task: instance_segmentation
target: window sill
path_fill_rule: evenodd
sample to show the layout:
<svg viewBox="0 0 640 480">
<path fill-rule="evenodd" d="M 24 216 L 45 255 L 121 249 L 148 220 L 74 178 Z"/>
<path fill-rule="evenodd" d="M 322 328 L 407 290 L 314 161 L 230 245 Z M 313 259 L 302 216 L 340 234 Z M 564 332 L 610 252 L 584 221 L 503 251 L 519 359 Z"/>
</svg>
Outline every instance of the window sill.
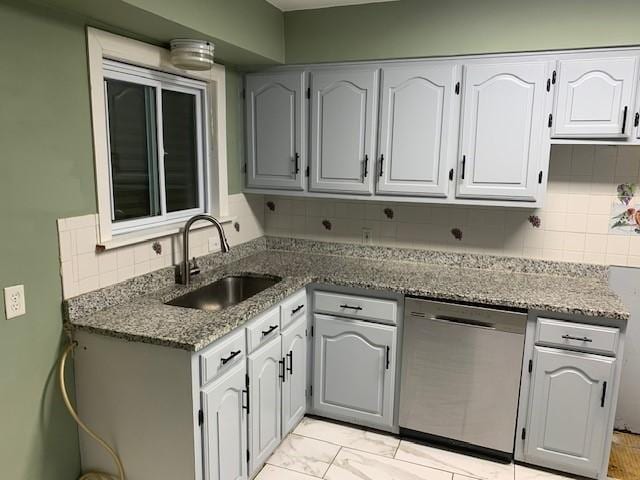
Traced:
<svg viewBox="0 0 640 480">
<path fill-rule="evenodd" d="M 182 221 L 176 223 L 124 234 L 114 236 L 111 240 L 97 244 L 95 250 L 99 252 L 136 244 L 177 234 L 181 232 L 186 222 Z M 222 224 L 230 223 L 237 219 L 237 216 L 220 217 L 216 219 Z M 196 230 L 212 226 L 209 222 L 198 222 L 192 226 L 192 230 Z"/>
</svg>

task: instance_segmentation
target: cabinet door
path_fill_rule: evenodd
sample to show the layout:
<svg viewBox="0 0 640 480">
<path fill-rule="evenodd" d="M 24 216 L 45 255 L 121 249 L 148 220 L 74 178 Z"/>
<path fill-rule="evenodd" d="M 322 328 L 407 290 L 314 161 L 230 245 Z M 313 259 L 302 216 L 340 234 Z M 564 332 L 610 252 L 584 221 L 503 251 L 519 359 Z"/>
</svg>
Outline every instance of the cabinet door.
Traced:
<svg viewBox="0 0 640 480">
<path fill-rule="evenodd" d="M 616 58 L 581 59 L 563 60 L 559 61 L 558 78 L 554 115 L 553 136 L 570 138 L 581 137 L 628 137 L 632 129 L 635 87 L 637 75 L 637 57 L 620 57 Z"/>
<path fill-rule="evenodd" d="M 315 411 L 326 416 L 358 423 L 363 421 L 366 425 L 392 427 L 395 375 L 396 327 L 321 315 L 315 315 L 313 406 Z"/>
<path fill-rule="evenodd" d="M 312 72 L 310 77 L 311 87 L 311 189 L 315 191 L 372 194 L 372 178 L 375 174 L 373 164 L 375 157 L 375 133 L 378 87 L 378 71 L 374 69 L 342 69 Z"/>
<path fill-rule="evenodd" d="M 246 401 L 245 394 L 246 364 L 242 362 L 217 381 L 202 391 L 202 401 L 204 417 L 203 432 L 203 444 L 204 476 L 205 480 L 239 480 L 247 478 L 247 464 L 246 460 L 247 442 L 247 427 L 245 411 L 242 404 Z"/>
<path fill-rule="evenodd" d="M 282 385 L 282 437 L 286 436 L 297 424 L 305 414 L 306 408 L 307 354 L 307 319 L 306 314 L 288 327 L 282 335 L 282 355 L 286 362 L 286 373 L 285 380 Z"/>
<path fill-rule="evenodd" d="M 458 67 L 454 64 L 428 63 L 414 63 L 409 65 L 384 67 L 382 71 L 382 97 L 380 129 L 380 145 L 377 175 L 378 179 L 378 192 L 386 194 L 432 196 L 446 197 L 449 183 L 449 169 L 454 166 L 457 155 L 459 96 L 454 93 L 458 79 Z"/>
<path fill-rule="evenodd" d="M 615 359 L 596 355 L 565 351 L 546 347 L 535 347 L 534 363 L 525 449 L 527 462 L 589 477 L 597 477 L 600 471 L 604 453 L 608 422 L 612 406 L 610 392 L 614 391 L 612 383 Z"/>
<path fill-rule="evenodd" d="M 306 166 L 306 125 L 305 72 L 297 72 L 248 75 L 246 79 L 247 181 L 247 186 L 251 188 L 270 188 L 294 190 L 303 190 L 304 173 Z"/>
<path fill-rule="evenodd" d="M 549 64 L 544 62 L 522 62 L 515 63 L 465 65 L 463 88 L 461 156 L 458 172 L 457 197 L 535 201 L 538 190 L 540 167 L 545 164 L 543 157 L 549 153 L 549 140 L 542 135 L 548 127 L 545 108 L 547 98 L 546 85 Z"/>
<path fill-rule="evenodd" d="M 284 369 L 284 363 L 281 353 L 281 338 L 278 336 L 248 356 L 249 388 L 250 394 L 249 433 L 250 467 L 249 471 L 251 475 L 262 465 L 279 444 L 281 439 L 281 376 Z"/>
</svg>

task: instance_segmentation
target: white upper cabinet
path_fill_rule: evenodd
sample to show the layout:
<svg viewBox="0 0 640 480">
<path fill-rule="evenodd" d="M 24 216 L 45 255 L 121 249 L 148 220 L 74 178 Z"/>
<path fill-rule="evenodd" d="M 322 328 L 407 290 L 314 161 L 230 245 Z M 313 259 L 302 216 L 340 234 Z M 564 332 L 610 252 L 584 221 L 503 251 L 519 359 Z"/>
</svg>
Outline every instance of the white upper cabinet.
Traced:
<svg viewBox="0 0 640 480">
<path fill-rule="evenodd" d="M 455 91 L 458 80 L 458 65 L 430 62 L 384 67 L 382 71 L 382 83 L 378 171 L 378 192 L 385 194 L 435 196 L 445 197 L 448 191 L 449 179 L 449 170 L 455 163 L 457 151 L 459 97 Z"/>
<path fill-rule="evenodd" d="M 551 95 L 546 89 L 550 66 L 549 62 L 512 59 L 504 63 L 492 63 L 472 64 L 464 66 L 460 161 L 458 169 L 458 182 L 457 197 L 535 201 L 542 178 L 545 174 L 541 169 L 548 159 L 549 147 L 546 106 Z"/>
<path fill-rule="evenodd" d="M 635 101 L 635 94 L 638 63 L 636 56 L 618 57 L 608 57 L 599 58 L 571 59 L 559 61 L 554 114 L 553 137 L 573 138 L 588 137 L 595 138 L 628 137 L 632 129 Z"/>
<path fill-rule="evenodd" d="M 310 187 L 312 191 L 372 194 L 375 157 L 375 131 L 377 108 L 378 82 L 378 70 L 374 68 L 341 68 L 333 70 L 313 71 L 310 76 L 311 96 L 311 158 Z"/>
<path fill-rule="evenodd" d="M 303 190 L 306 164 L 306 127 L 305 72 L 289 72 L 248 75 L 246 81 L 247 162 L 247 187 L 252 188 L 265 188 Z"/>
<path fill-rule="evenodd" d="M 534 362 L 525 448 L 526 461 L 531 463 L 588 477 L 596 477 L 601 469 L 604 455 L 608 421 L 613 407 L 612 394 L 615 390 L 612 381 L 616 359 L 597 355 L 566 351 L 551 348 L 536 346 L 534 352 Z"/>
</svg>

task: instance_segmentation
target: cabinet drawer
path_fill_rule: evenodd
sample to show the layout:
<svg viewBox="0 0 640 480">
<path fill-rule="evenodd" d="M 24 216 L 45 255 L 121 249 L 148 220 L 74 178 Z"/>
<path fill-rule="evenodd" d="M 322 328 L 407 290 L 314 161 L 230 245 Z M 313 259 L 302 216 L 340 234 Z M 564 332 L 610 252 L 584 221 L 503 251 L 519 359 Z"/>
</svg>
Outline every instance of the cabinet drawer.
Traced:
<svg viewBox="0 0 640 480">
<path fill-rule="evenodd" d="M 304 289 L 284 300 L 281 304 L 280 311 L 280 321 L 281 329 L 283 330 L 296 319 L 306 314 L 307 310 L 307 297 L 306 290 Z"/>
<path fill-rule="evenodd" d="M 397 324 L 397 302 L 393 300 L 381 299 L 329 292 L 318 291 L 314 293 L 314 310 L 319 313 L 324 313 L 383 322 L 384 323 Z"/>
<path fill-rule="evenodd" d="M 204 386 L 216 378 L 222 373 L 228 370 L 233 366 L 244 360 L 245 356 L 245 334 L 244 330 L 240 330 L 217 344 L 204 351 L 200 356 L 200 363 L 201 385 Z"/>
<path fill-rule="evenodd" d="M 539 318 L 537 324 L 536 339 L 536 343 L 581 350 L 582 351 L 593 352 L 612 355 L 616 355 L 619 334 L 619 330 L 616 328 L 576 323 L 544 318 Z"/>
<path fill-rule="evenodd" d="M 264 342 L 279 334 L 280 330 L 280 309 L 279 304 L 250 322 L 251 323 L 246 327 L 247 333 L 247 351 L 250 353 L 260 346 Z"/>
</svg>

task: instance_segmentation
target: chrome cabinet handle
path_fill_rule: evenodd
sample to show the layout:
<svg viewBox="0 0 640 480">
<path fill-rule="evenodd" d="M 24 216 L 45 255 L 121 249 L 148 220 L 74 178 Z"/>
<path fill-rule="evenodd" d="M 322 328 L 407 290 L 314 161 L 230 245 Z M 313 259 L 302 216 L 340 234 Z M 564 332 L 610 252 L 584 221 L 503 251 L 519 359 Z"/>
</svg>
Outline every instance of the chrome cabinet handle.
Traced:
<svg viewBox="0 0 640 480">
<path fill-rule="evenodd" d="M 229 356 L 225 358 L 221 358 L 221 364 L 224 365 L 230 361 L 234 358 L 241 353 L 241 350 L 236 350 L 238 351 L 233 351 Z"/>
<path fill-rule="evenodd" d="M 586 342 L 593 342 L 593 340 L 585 336 L 583 337 L 577 337 L 566 334 L 562 336 L 563 339 L 568 340 L 572 340 Z"/>
</svg>

